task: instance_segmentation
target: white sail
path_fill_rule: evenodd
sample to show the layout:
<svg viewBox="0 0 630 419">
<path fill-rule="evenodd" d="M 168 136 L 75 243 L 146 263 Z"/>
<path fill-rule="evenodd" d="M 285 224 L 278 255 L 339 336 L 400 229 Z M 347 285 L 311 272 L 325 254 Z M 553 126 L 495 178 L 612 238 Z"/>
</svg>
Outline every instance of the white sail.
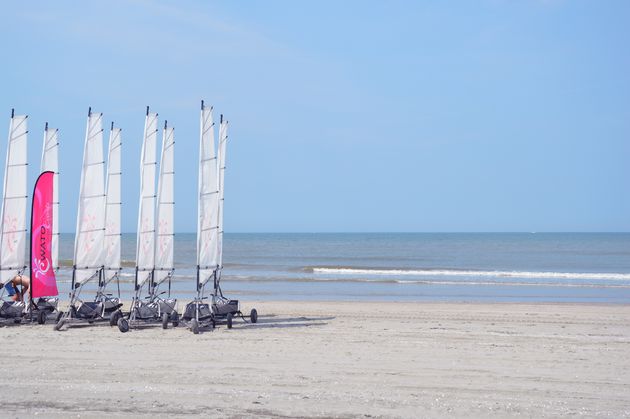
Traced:
<svg viewBox="0 0 630 419">
<path fill-rule="evenodd" d="M 83 160 L 80 184 L 80 193 L 78 205 L 77 222 L 74 251 L 75 283 L 82 283 L 95 276 L 104 265 L 105 204 L 103 144 L 102 113 L 90 113 L 88 117 L 85 140 Z"/>
<path fill-rule="evenodd" d="M 217 264 L 219 267 L 219 275 L 223 265 L 223 238 L 224 234 L 223 227 L 224 199 L 225 162 L 226 160 L 226 148 L 228 136 L 227 135 L 228 122 L 222 119 L 220 124 L 219 131 L 218 160 L 218 189 L 219 193 L 218 202 L 218 232 L 217 255 Z"/>
<path fill-rule="evenodd" d="M 27 189 L 27 116 L 21 115 L 12 115 L 10 123 L 7 153 L 4 180 L 4 188 L 0 221 L 0 283 L 5 284 L 26 267 L 27 226 L 26 215 L 28 194 Z"/>
<path fill-rule="evenodd" d="M 121 268 L 121 148 L 122 144 L 121 139 L 121 129 L 114 127 L 112 122 L 109 140 L 106 186 L 106 188 L 105 259 L 105 281 L 109 281 L 118 273 Z"/>
<path fill-rule="evenodd" d="M 218 225 L 218 197 L 217 160 L 215 154 L 214 125 L 213 121 L 212 108 L 206 107 L 202 104 L 200 126 L 200 140 L 198 186 L 198 216 L 197 239 L 197 265 L 199 269 L 199 278 L 200 284 L 205 284 L 213 275 L 216 269 L 217 263 Z"/>
<path fill-rule="evenodd" d="M 154 249 L 155 241 L 155 190 L 156 152 L 157 129 L 158 117 L 157 113 L 150 113 L 147 111 L 144 130 L 144 137 L 142 147 L 140 171 L 141 175 L 140 196 L 137 237 L 136 268 L 137 266 L 136 286 L 142 286 L 149 277 L 154 267 L 155 253 Z"/>
<path fill-rule="evenodd" d="M 173 270 L 174 266 L 173 255 L 174 257 L 174 143 L 174 128 L 167 127 L 165 122 L 163 133 L 162 149 L 160 163 L 160 169 L 158 181 L 156 227 L 155 265 L 154 278 L 155 283 L 159 284 L 169 277 L 169 273 Z"/>
<path fill-rule="evenodd" d="M 58 215 L 59 213 L 59 192 L 58 188 L 59 184 L 58 149 L 59 149 L 58 134 L 58 129 L 49 128 L 47 123 L 44 132 L 44 138 L 41 163 L 41 172 L 47 171 L 51 171 L 55 174 L 53 178 L 53 223 L 51 249 L 52 262 L 55 272 L 59 269 L 58 255 L 59 235 Z"/>
</svg>

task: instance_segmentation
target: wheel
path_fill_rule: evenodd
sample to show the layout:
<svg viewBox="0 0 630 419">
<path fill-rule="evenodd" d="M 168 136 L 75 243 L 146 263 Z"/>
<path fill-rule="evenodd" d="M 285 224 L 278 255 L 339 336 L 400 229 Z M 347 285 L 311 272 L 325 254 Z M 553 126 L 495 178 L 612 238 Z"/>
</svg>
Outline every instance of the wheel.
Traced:
<svg viewBox="0 0 630 419">
<path fill-rule="evenodd" d="M 197 320 L 196 319 L 192 319 L 191 322 L 191 330 L 193 333 L 194 334 L 199 334 L 199 324 Z"/>
<path fill-rule="evenodd" d="M 162 316 L 162 327 L 163 329 L 167 329 L 168 327 L 169 317 L 167 313 L 163 313 Z"/>
<path fill-rule="evenodd" d="M 232 313 L 228 313 L 227 316 L 227 328 L 229 329 L 233 328 L 232 327 L 233 316 Z"/>
<path fill-rule="evenodd" d="M 258 318 L 257 311 L 256 309 L 252 309 L 250 313 L 250 317 L 251 323 L 257 323 Z"/>
<path fill-rule="evenodd" d="M 58 311 L 58 313 L 57 313 L 55 321 L 58 322 L 60 321 L 63 316 L 63 311 Z"/>
<path fill-rule="evenodd" d="M 109 323 L 111 327 L 116 326 L 118 322 L 118 319 L 122 316 L 122 312 L 120 310 L 116 310 L 111 314 Z"/>
<path fill-rule="evenodd" d="M 56 331 L 60 331 L 64 325 L 65 324 L 65 320 L 66 319 L 62 318 L 55 324 L 54 329 Z"/>
<path fill-rule="evenodd" d="M 47 319 L 47 315 L 45 311 L 39 311 L 37 315 L 37 323 L 41 325 L 45 323 Z"/>
<path fill-rule="evenodd" d="M 175 311 L 174 310 L 171 314 L 171 319 L 173 327 L 178 327 L 179 323 L 179 314 Z"/>
<path fill-rule="evenodd" d="M 117 325 L 119 329 L 122 333 L 125 333 L 129 331 L 129 324 L 128 322 L 124 317 L 120 317 L 117 322 Z"/>
</svg>

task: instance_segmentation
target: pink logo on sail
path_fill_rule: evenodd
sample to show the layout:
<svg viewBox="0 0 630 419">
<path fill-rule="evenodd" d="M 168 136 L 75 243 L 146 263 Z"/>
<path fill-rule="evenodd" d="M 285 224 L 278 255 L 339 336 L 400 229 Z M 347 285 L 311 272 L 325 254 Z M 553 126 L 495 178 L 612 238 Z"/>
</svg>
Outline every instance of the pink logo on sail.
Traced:
<svg viewBox="0 0 630 419">
<path fill-rule="evenodd" d="M 53 215 L 52 211 L 53 205 L 53 182 L 54 172 L 47 171 L 41 174 L 36 183 L 33 196 L 31 234 L 31 277 L 32 297 L 57 296 L 58 292 L 52 259 Z"/>
</svg>

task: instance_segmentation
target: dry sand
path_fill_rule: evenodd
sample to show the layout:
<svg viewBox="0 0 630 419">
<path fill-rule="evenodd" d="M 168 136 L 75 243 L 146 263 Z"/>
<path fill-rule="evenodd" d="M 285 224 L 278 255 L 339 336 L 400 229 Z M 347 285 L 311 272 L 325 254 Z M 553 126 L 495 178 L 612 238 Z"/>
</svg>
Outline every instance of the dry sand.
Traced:
<svg viewBox="0 0 630 419">
<path fill-rule="evenodd" d="M 575 416 L 630 417 L 630 305 L 493 304 L 268 302 L 255 304 L 261 314 L 259 325 L 238 324 L 230 331 L 223 326 L 197 336 L 182 327 L 165 331 L 158 327 L 124 333 L 108 326 L 76 327 L 63 332 L 54 332 L 52 325 L 7 327 L 0 328 L 0 341 L 3 349 L 2 416 L 25 417 L 37 414 L 46 417 L 158 416 L 275 417 L 515 417 Z"/>
</svg>

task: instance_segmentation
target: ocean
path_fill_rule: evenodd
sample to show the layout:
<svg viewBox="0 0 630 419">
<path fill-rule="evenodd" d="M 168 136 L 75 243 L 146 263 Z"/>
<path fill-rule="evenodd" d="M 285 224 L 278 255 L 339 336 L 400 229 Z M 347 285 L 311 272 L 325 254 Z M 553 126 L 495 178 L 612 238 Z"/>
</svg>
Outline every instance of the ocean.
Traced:
<svg viewBox="0 0 630 419">
<path fill-rule="evenodd" d="M 225 235 L 222 288 L 226 295 L 244 300 L 411 301 L 527 302 L 577 302 L 630 303 L 630 234 L 624 233 L 332 233 L 232 233 Z M 195 291 L 195 274 L 196 236 L 192 234 L 177 234 L 175 246 L 175 277 L 171 285 L 171 294 L 188 300 Z M 123 298 L 130 298 L 134 273 L 135 234 L 123 234 L 123 269 L 120 287 Z M 59 272 L 60 292 L 65 295 L 70 287 L 73 234 L 61 234 L 60 257 L 64 266 Z M 112 283 L 111 291 L 117 293 L 117 285 Z"/>
</svg>

